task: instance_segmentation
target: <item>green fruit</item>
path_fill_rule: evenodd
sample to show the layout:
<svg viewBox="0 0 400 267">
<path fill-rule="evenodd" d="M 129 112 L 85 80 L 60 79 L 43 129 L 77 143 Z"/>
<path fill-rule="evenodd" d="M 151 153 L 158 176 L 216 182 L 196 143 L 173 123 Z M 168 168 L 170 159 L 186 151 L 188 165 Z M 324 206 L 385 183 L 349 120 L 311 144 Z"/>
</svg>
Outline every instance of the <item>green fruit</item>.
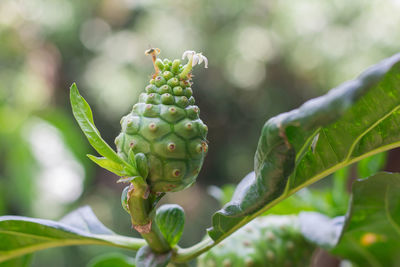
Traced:
<svg viewBox="0 0 400 267">
<path fill-rule="evenodd" d="M 257 218 L 209 251 L 198 258 L 198 267 L 236 267 L 251 267 L 285 267 L 289 266 L 294 267 L 302 267 L 309 266 L 312 254 L 314 250 L 314 246 L 306 241 L 300 232 L 299 224 L 297 216 L 268 216 Z"/>
<path fill-rule="evenodd" d="M 191 185 L 195 180 L 200 170 L 208 148 L 206 138 L 208 129 L 199 117 L 200 110 L 194 103 L 191 86 L 191 75 L 181 74 L 184 69 L 179 60 L 170 61 L 157 59 L 154 64 L 157 72 L 146 87 L 145 92 L 140 95 L 139 100 L 133 107 L 132 111 L 121 119 L 122 131 L 115 141 L 119 155 L 128 161 L 130 149 L 134 154 L 143 153 L 147 159 L 140 162 L 146 162 L 148 169 L 148 173 L 141 166 L 141 173 L 147 174 L 147 181 L 152 192 L 158 192 L 179 191 Z"/>
</svg>

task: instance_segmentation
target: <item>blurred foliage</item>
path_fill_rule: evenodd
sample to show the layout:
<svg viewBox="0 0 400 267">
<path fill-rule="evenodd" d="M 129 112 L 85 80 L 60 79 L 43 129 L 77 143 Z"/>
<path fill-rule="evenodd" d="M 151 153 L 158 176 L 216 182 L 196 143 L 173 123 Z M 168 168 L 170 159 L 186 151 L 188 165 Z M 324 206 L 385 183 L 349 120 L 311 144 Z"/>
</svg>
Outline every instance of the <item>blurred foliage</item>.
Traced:
<svg viewBox="0 0 400 267">
<path fill-rule="evenodd" d="M 88 263 L 87 267 L 130 267 L 134 266 L 135 259 L 127 257 L 121 254 L 115 253 L 108 253 L 110 254 L 101 255 L 93 259 Z"/>
<path fill-rule="evenodd" d="M 236 183 L 253 168 L 253 158 L 261 126 L 269 117 L 296 107 L 307 99 L 319 95 L 345 80 L 352 78 L 366 67 L 398 51 L 400 18 L 400 2 L 396 0 L 379 1 L 311 0 L 288 1 L 234 0 L 209 1 L 179 0 L 103 0 L 97 1 L 59 0 L 1 0 L 0 5 L 0 214 L 15 214 L 56 219 L 75 207 L 88 204 L 106 225 L 122 235 L 131 233 L 129 219 L 120 206 L 118 199 L 123 186 L 115 184 L 116 177 L 105 171 L 98 169 L 84 156 L 92 152 L 73 121 L 68 101 L 68 87 L 75 81 L 84 89 L 82 93 L 93 106 L 95 122 L 110 145 L 119 131 L 119 118 L 129 111 L 146 84 L 152 71 L 151 61 L 142 54 L 150 45 L 162 48 L 161 56 L 178 58 L 185 49 L 201 50 L 209 59 L 209 70 L 195 72 L 193 89 L 209 130 L 210 149 L 197 185 L 185 191 L 168 195 L 164 201 L 177 203 L 185 209 L 187 221 L 181 246 L 192 244 L 201 239 L 210 223 L 210 216 L 219 206 L 206 192 L 206 186 Z M 56 266 L 85 265 L 90 257 L 105 251 L 101 248 L 73 248 L 39 253 L 34 260 L 36 266 Z"/>
</svg>

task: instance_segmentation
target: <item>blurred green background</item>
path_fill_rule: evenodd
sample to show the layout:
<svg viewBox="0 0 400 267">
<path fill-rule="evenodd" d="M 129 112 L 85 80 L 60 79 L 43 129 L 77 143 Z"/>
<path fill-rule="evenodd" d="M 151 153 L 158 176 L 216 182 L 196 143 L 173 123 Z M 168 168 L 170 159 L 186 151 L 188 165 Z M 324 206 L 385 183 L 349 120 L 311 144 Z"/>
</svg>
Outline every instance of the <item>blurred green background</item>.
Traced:
<svg viewBox="0 0 400 267">
<path fill-rule="evenodd" d="M 58 219 L 67 212 L 82 205 L 90 205 L 103 223 L 120 234 L 136 235 L 131 229 L 129 217 L 121 207 L 119 198 L 123 185 L 115 183 L 117 177 L 93 165 L 85 155 L 93 152 L 73 119 L 68 98 L 69 86 L 76 81 L 82 94 L 92 106 L 96 123 L 108 143 L 112 144 L 120 129 L 119 119 L 128 112 L 147 83 L 153 70 L 150 59 L 143 54 L 150 45 L 162 49 L 161 57 L 179 58 L 185 50 L 201 51 L 209 60 L 209 69 L 196 68 L 193 89 L 203 120 L 209 127 L 209 152 L 196 185 L 182 192 L 170 194 L 164 201 L 177 203 L 185 208 L 187 222 L 181 246 L 192 245 L 201 239 L 210 223 L 210 217 L 220 204 L 207 193 L 207 186 L 236 183 L 252 169 L 254 153 L 262 125 L 270 117 L 297 107 L 308 99 L 322 94 L 331 88 L 357 75 L 368 66 L 399 51 L 400 37 L 400 0 L 325 0 L 248 0 L 196 0 L 161 1 L 141 0 L 0 0 L 0 215 L 9 214 Z M 102 247 L 77 247 L 50 250 L 38 253 L 34 260 L 34 266 L 83 266 L 94 256 L 110 249 Z"/>
</svg>

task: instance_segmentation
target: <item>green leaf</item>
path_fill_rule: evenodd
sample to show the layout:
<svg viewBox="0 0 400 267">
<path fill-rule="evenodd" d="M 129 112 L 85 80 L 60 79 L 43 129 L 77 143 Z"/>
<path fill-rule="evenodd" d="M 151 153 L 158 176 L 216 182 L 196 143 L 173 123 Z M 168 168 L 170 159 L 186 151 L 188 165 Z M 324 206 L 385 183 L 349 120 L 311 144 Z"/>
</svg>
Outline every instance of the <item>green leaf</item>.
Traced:
<svg viewBox="0 0 400 267">
<path fill-rule="evenodd" d="M 109 253 L 107 254 L 98 256 L 91 260 L 87 265 L 87 267 L 135 267 L 135 259 L 120 253 Z"/>
<path fill-rule="evenodd" d="M 175 246 L 179 241 L 182 235 L 184 227 L 185 221 L 185 217 L 183 208 L 176 204 L 166 204 L 157 209 L 155 220 L 160 230 L 167 241 L 171 247 Z"/>
<path fill-rule="evenodd" d="M 91 160 L 101 167 L 110 171 L 118 175 L 119 176 L 127 176 L 128 174 L 125 169 L 125 167 L 121 164 L 115 162 L 104 157 L 98 157 L 91 155 L 87 155 Z"/>
<path fill-rule="evenodd" d="M 333 254 L 349 260 L 361 266 L 372 266 L 376 267 L 393 266 L 397 266 L 400 261 L 400 174 L 386 173 L 379 173 L 366 179 L 356 181 L 353 185 L 352 192 L 352 199 L 349 211 L 345 217 L 341 217 L 330 219 L 322 214 L 308 213 L 304 213 L 300 214 L 300 221 L 303 234 L 311 241 L 329 250 Z"/>
<path fill-rule="evenodd" d="M 0 262 L 0 267 L 27 267 L 31 266 L 31 264 L 33 256 L 34 255 L 30 254 L 28 255 L 27 255 L 9 260 L 8 261 Z"/>
<path fill-rule="evenodd" d="M 130 249 L 135 250 L 146 244 L 144 240 L 117 235 L 107 228 L 97 219 L 92 210 L 88 207 L 83 207 L 65 216 L 60 222 L 48 220 L 31 218 L 19 216 L 4 216 L 0 217 L 0 262 L 48 248 L 55 247 L 75 245 L 105 245 Z"/>
<path fill-rule="evenodd" d="M 171 258 L 172 254 L 173 253 L 169 252 L 164 254 L 157 254 L 152 251 L 150 247 L 146 245 L 139 249 L 139 250 L 136 255 L 136 267 L 166 267 L 169 262 Z"/>
<path fill-rule="evenodd" d="M 387 153 L 383 152 L 364 159 L 360 161 L 357 165 L 357 169 L 359 177 L 362 178 L 368 177 L 378 172 L 379 171 L 381 171 L 385 164 L 387 159 Z"/>
<path fill-rule="evenodd" d="M 103 140 L 99 132 L 95 126 L 91 109 L 89 105 L 84 98 L 80 95 L 77 87 L 75 83 L 70 87 L 70 99 L 73 112 L 74 116 L 80 127 L 86 136 L 89 142 L 92 146 L 99 154 L 108 159 L 115 162 L 117 164 L 123 165 L 129 168 L 132 173 L 129 175 L 136 175 L 137 173 L 135 169 L 118 156 L 116 152 Z"/>
<path fill-rule="evenodd" d="M 344 167 L 371 155 L 400 146 L 400 132 L 397 126 L 400 122 L 400 53 L 370 68 L 353 81 L 347 82 L 331 91 L 324 96 L 308 101 L 299 108 L 289 112 L 281 114 L 267 121 L 263 128 L 255 157 L 255 177 L 246 177 L 239 185 L 231 201 L 220 210 L 214 214 L 212 228 L 208 231 L 213 240 L 220 240 L 263 212 L 299 190 Z"/>
</svg>

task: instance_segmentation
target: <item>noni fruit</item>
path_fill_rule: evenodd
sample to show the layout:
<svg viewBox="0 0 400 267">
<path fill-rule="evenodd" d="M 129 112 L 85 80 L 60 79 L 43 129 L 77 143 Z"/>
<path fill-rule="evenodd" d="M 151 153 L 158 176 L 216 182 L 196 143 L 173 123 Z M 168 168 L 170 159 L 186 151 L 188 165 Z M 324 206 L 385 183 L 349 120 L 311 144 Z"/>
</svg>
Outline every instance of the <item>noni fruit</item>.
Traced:
<svg viewBox="0 0 400 267">
<path fill-rule="evenodd" d="M 151 192 L 155 193 L 181 190 L 191 185 L 195 180 L 202 166 L 203 161 L 208 149 L 206 137 L 208 129 L 199 117 L 200 111 L 199 107 L 195 105 L 195 101 L 192 90 L 191 71 L 194 65 L 204 62 L 207 68 L 207 60 L 202 54 L 191 51 L 186 51 L 183 56 L 188 58 L 188 63 L 183 66 L 178 58 L 172 61 L 168 59 L 161 60 L 157 58 L 160 49 L 151 49 L 145 52 L 152 56 L 155 72 L 145 89 L 145 92 L 140 94 L 138 103 L 134 105 L 132 111 L 121 119 L 122 131 L 115 140 L 119 156 L 128 161 L 130 154 L 135 155 L 140 154 L 146 157 L 142 160 L 148 168 L 146 171 L 139 169 L 149 185 Z"/>
<path fill-rule="evenodd" d="M 198 267 L 281 267 L 302 267 L 309 266 L 312 254 L 314 250 L 314 246 L 305 240 L 301 234 L 297 216 L 277 216 L 271 215 L 257 218 L 225 240 L 198 258 Z"/>
</svg>

